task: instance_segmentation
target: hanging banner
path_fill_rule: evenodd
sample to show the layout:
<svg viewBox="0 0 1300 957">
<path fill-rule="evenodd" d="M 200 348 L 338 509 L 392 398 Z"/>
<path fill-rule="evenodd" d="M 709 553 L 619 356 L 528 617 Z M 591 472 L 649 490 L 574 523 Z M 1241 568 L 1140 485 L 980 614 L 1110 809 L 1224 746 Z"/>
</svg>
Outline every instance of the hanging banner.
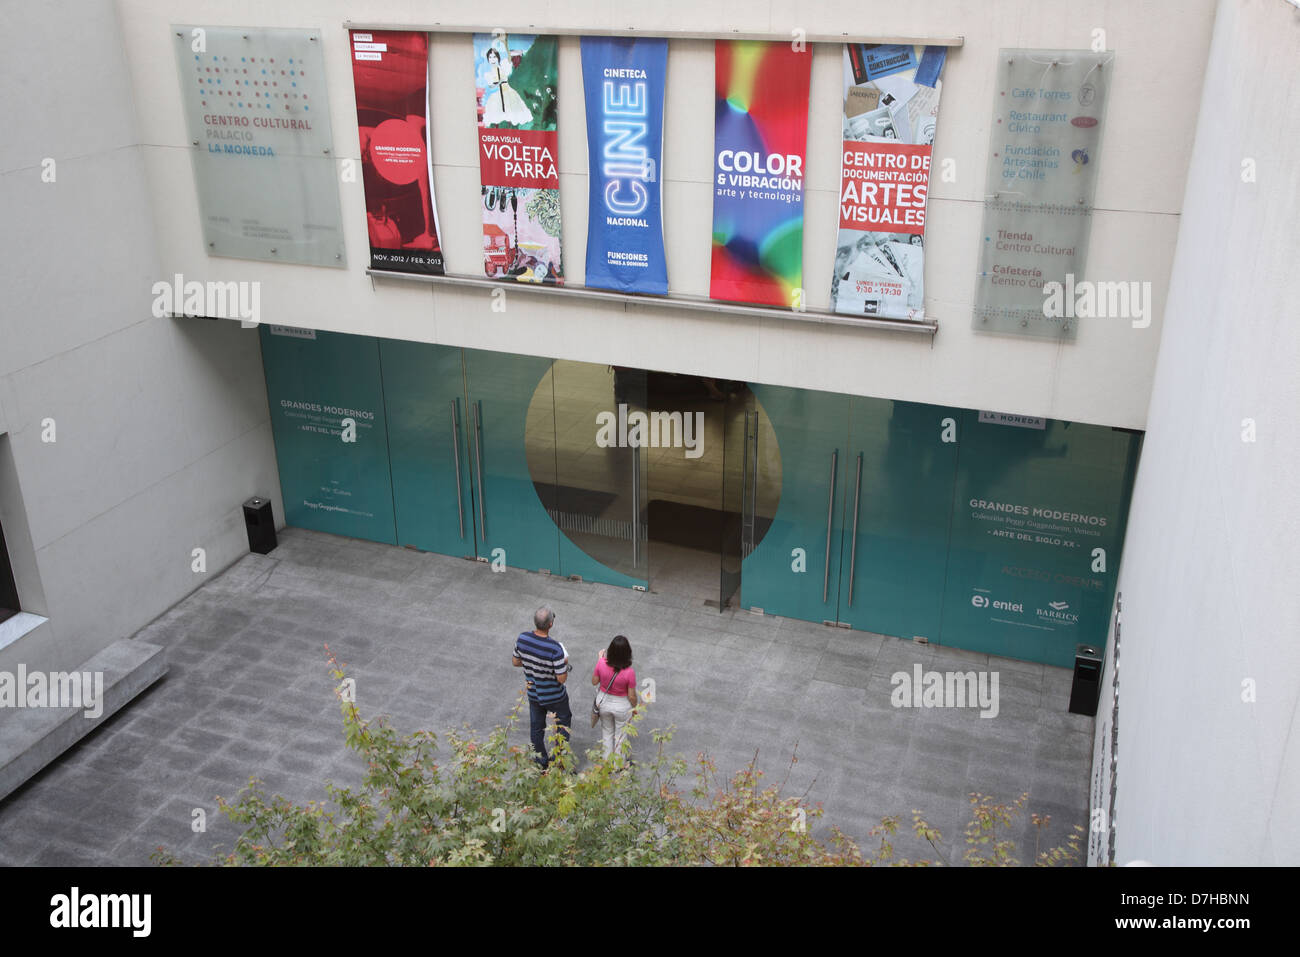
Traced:
<svg viewBox="0 0 1300 957">
<path fill-rule="evenodd" d="M 946 48 L 888 44 L 845 44 L 843 59 L 844 116 L 838 238 L 831 292 L 832 311 L 841 314 L 923 321 L 924 239 L 931 160 L 941 88 L 940 76 L 946 55 Z"/>
<path fill-rule="evenodd" d="M 562 284 L 561 243 L 556 112 L 558 82 L 557 37 L 498 33 L 473 35 L 478 113 L 481 191 L 484 210 L 483 241 L 485 273 L 490 277 L 549 284 Z"/>
<path fill-rule="evenodd" d="M 444 268 L 432 179 L 432 167 L 428 141 L 428 34 L 420 32 L 370 32 L 350 31 L 364 193 L 372 269 L 442 275 Z"/>
<path fill-rule="evenodd" d="M 803 188 L 811 57 L 807 49 L 796 51 L 790 42 L 717 41 L 715 47 L 715 153 L 713 234 L 710 298 L 799 308 L 803 305 L 802 273 Z"/>
<path fill-rule="evenodd" d="M 581 50 L 587 121 L 590 193 L 585 285 L 624 292 L 664 294 L 668 289 L 661 214 L 660 168 L 662 153 L 663 107 L 667 57 L 667 39 L 582 37 Z"/>
</svg>

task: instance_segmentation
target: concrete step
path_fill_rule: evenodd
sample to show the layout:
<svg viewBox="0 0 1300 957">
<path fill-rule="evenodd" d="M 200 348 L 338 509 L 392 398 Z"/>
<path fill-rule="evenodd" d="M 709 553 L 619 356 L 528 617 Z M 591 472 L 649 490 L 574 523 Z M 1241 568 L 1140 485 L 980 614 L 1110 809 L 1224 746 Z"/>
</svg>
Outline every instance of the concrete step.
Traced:
<svg viewBox="0 0 1300 957">
<path fill-rule="evenodd" d="M 63 683 L 61 673 L 40 673 L 39 683 L 47 684 L 43 705 L 33 706 L 31 676 L 22 671 L 0 673 L 0 800 L 6 797 L 136 697 L 168 671 L 163 647 L 124 638 L 99 652 L 67 675 L 81 674 L 74 687 L 85 685 L 78 706 L 50 707 L 62 700 L 70 700 L 65 693 L 73 688 L 72 682 Z M 61 683 L 66 696 L 58 694 Z"/>
</svg>

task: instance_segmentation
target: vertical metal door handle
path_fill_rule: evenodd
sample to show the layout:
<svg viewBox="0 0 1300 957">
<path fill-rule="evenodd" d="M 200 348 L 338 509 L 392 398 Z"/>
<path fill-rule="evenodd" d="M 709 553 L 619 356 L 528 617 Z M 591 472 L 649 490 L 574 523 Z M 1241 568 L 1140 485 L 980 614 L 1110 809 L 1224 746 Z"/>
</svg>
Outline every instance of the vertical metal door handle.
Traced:
<svg viewBox="0 0 1300 957">
<path fill-rule="evenodd" d="M 482 423 L 481 400 L 471 403 L 471 410 L 473 414 L 473 424 L 475 435 L 475 459 L 479 497 L 478 510 L 482 544 L 486 547 L 487 543 L 486 528 L 486 504 L 484 494 L 481 445 L 482 441 Z"/>
<path fill-rule="evenodd" d="M 632 530 L 633 558 L 633 568 L 637 567 L 639 563 L 639 449 L 635 445 L 630 448 L 632 459 L 632 495 L 633 499 Z"/>
<path fill-rule="evenodd" d="M 836 482 L 838 449 L 832 452 L 828 502 L 828 509 L 823 599 L 823 605 L 828 601 L 829 561 L 831 553 L 831 539 L 833 512 L 833 506 Z"/>
<path fill-rule="evenodd" d="M 461 472 L 459 458 L 458 400 L 454 399 L 451 402 L 451 415 L 454 461 L 459 534 L 461 539 L 464 540 L 463 507 L 463 501 L 461 485 Z"/>
<path fill-rule="evenodd" d="M 751 467 L 752 471 L 750 511 L 751 531 L 751 550 L 753 546 L 753 538 L 755 533 L 757 502 L 757 484 L 759 464 L 758 454 L 759 438 L 759 413 L 754 410 L 753 415 Z"/>
<path fill-rule="evenodd" d="M 854 578 L 859 511 L 860 491 L 863 455 L 860 451 L 857 457 L 857 475 L 855 485 L 853 518 L 851 542 L 849 590 L 848 595 L 848 607 L 852 608 L 854 584 Z"/>
<path fill-rule="evenodd" d="M 742 469 L 741 508 L 741 559 L 747 557 L 750 536 L 748 522 L 750 516 L 746 515 L 749 499 L 750 457 L 750 415 L 747 409 L 744 413 L 745 430 L 743 440 Z"/>
</svg>

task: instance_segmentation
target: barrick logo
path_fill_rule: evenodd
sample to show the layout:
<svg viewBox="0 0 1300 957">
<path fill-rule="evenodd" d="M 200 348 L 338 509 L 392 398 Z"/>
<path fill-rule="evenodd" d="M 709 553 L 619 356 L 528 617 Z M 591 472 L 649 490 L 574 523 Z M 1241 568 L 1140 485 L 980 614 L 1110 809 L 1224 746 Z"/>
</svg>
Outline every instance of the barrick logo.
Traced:
<svg viewBox="0 0 1300 957">
<path fill-rule="evenodd" d="M 1070 607 L 1069 602 L 1059 601 L 1048 602 L 1048 608 L 1037 608 L 1036 613 L 1039 620 L 1063 624 L 1077 624 L 1079 617 L 1078 613 L 1067 611 Z"/>
</svg>

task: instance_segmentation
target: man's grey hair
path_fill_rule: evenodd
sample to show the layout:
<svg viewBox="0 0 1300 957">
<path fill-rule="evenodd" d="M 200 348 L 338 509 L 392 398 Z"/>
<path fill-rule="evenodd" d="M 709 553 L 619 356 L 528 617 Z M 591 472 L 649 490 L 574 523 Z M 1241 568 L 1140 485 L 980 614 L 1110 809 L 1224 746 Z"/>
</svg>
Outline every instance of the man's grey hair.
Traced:
<svg viewBox="0 0 1300 957">
<path fill-rule="evenodd" d="M 535 613 L 534 620 L 535 629 L 542 630 L 549 630 L 555 619 L 555 615 L 552 609 L 548 606 L 541 606 Z"/>
</svg>

